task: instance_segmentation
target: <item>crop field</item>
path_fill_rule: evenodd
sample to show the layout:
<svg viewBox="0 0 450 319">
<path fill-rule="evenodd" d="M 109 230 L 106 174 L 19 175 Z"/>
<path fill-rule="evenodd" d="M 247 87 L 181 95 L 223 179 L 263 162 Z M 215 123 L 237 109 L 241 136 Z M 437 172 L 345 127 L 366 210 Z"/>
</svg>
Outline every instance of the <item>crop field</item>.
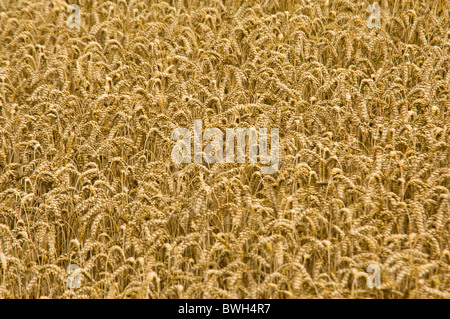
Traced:
<svg viewBox="0 0 450 319">
<path fill-rule="evenodd" d="M 0 298 L 344 298 L 450 298 L 450 2 L 446 0 L 381 0 L 376 1 L 324 0 L 178 0 L 172 1 L 100 0 L 0 0 Z M 209 141 L 188 137 L 187 149 L 191 155 L 200 147 L 200 160 L 174 161 L 174 129 L 183 128 L 192 133 L 201 119 L 203 134 L 213 127 L 224 134 L 229 129 L 279 130 L 278 140 L 268 139 L 269 150 L 279 147 L 279 164 L 273 172 L 265 174 L 263 161 L 252 161 L 250 135 L 244 141 L 246 162 L 209 162 L 201 159 Z"/>
</svg>

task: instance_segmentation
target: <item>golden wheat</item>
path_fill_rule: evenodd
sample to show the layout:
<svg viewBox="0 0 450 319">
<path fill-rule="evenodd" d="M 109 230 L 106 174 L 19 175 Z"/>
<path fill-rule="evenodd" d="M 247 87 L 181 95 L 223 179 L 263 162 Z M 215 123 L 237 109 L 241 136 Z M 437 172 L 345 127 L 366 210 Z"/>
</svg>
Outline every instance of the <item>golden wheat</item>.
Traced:
<svg viewBox="0 0 450 319">
<path fill-rule="evenodd" d="M 0 0 L 0 298 L 450 298 L 450 32 L 449 2 L 440 0 L 381 0 L 381 27 L 369 29 L 366 24 L 368 2 L 346 0 L 244 1 L 240 0 L 138 1 L 73 0 L 82 8 L 80 29 L 66 26 L 68 1 Z M 171 131 L 178 127 L 193 128 L 195 119 L 202 119 L 206 128 L 271 127 L 280 128 L 280 167 L 275 175 L 261 175 L 259 164 L 176 164 L 171 161 Z M 368 265 L 381 265 L 381 288 L 367 288 Z M 81 287 L 70 290 L 66 268 L 71 264 L 80 265 Z"/>
</svg>

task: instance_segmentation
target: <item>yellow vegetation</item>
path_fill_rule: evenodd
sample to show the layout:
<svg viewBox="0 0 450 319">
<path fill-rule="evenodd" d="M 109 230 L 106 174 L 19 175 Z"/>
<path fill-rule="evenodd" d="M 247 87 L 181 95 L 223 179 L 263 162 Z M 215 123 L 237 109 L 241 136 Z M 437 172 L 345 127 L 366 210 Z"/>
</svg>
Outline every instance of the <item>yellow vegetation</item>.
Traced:
<svg viewBox="0 0 450 319">
<path fill-rule="evenodd" d="M 450 71 L 449 1 L 442 0 L 378 0 L 381 10 L 381 28 L 368 28 L 368 1 L 326 0 L 255 1 L 221 0 L 141 1 L 135 0 L 81 1 L 81 29 L 67 27 L 67 1 L 0 0 L 0 298 L 450 298 Z M 280 168 L 275 175 L 261 175 L 259 164 L 173 164 L 171 130 L 183 126 L 192 131 L 195 119 L 201 119 L 205 128 L 280 128 Z M 66 269 L 71 263 L 81 266 L 81 288 L 68 288 Z M 366 284 L 368 265 L 380 265 L 381 288 L 369 289 Z"/>
</svg>

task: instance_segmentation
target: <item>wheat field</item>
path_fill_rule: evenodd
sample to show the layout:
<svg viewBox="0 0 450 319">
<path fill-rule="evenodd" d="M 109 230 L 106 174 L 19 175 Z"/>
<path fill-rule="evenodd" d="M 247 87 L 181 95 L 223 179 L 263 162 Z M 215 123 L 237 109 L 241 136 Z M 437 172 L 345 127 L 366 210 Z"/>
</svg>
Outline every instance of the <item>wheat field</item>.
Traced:
<svg viewBox="0 0 450 319">
<path fill-rule="evenodd" d="M 445 298 L 450 298 L 450 9 L 448 0 L 379 0 L 381 26 L 368 28 L 368 1 L 333 0 L 245 1 L 240 0 L 110 1 L 88 0 L 56 1 L 0 0 L 0 298 Z M 205 128 L 280 128 L 280 165 L 276 174 L 260 174 L 261 163 L 213 163 L 173 163 L 171 131 L 180 126 L 192 130 L 196 119 L 201 119 Z M 67 6 L 73 3 L 80 5 L 81 27 L 69 29 Z M 368 266 L 380 265 L 381 287 L 368 288 Z M 68 287 L 68 265 L 79 265 L 80 288 Z"/>
</svg>

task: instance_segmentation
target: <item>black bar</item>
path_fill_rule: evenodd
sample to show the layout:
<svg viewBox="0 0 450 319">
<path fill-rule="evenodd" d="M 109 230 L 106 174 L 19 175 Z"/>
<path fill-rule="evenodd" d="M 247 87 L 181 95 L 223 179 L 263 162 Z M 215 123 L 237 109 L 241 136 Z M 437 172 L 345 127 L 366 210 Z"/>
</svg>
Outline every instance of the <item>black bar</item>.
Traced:
<svg viewBox="0 0 450 319">
<path fill-rule="evenodd" d="M 313 316 L 317 318 L 351 316 L 362 318 L 367 316 L 380 318 L 397 316 L 401 318 L 428 309 L 433 309 L 433 313 L 438 313 L 442 308 L 442 313 L 446 313 L 449 303 L 443 300 L 347 300 L 329 299 L 325 300 L 311 299 L 289 300 L 257 299 L 245 299 L 241 300 L 233 299 L 212 300 L 208 299 L 183 299 L 179 300 L 0 300 L 0 318 L 7 318 L 6 313 L 17 313 L 18 308 L 21 316 L 29 310 L 31 315 L 39 313 L 62 316 L 69 315 L 75 318 L 84 318 L 88 316 L 101 316 L 101 318 L 127 318 L 137 316 L 142 316 L 147 319 L 154 318 L 284 318 L 304 318 Z"/>
</svg>

